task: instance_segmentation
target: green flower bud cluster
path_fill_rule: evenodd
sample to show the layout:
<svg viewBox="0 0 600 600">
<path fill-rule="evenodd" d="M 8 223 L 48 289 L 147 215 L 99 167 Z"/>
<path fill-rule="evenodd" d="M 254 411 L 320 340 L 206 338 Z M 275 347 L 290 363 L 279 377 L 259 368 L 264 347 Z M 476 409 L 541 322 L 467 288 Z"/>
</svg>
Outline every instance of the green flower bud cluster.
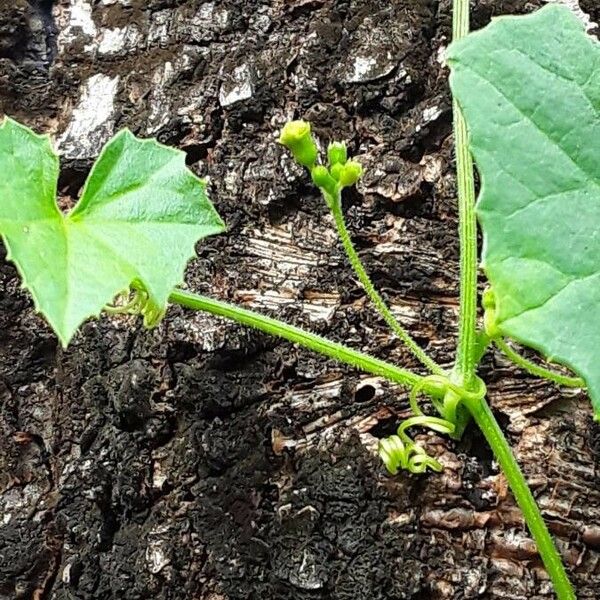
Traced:
<svg viewBox="0 0 600 600">
<path fill-rule="evenodd" d="M 289 149 L 297 162 L 310 170 L 313 182 L 322 190 L 328 202 L 338 198 L 342 189 L 356 184 L 363 172 L 362 166 L 356 161 L 348 159 L 347 148 L 345 142 L 334 142 L 329 144 L 327 152 L 328 166 L 317 164 L 318 156 L 318 150 L 311 132 L 311 124 L 304 121 L 293 121 L 287 123 L 282 129 L 279 140 L 282 145 Z"/>
</svg>

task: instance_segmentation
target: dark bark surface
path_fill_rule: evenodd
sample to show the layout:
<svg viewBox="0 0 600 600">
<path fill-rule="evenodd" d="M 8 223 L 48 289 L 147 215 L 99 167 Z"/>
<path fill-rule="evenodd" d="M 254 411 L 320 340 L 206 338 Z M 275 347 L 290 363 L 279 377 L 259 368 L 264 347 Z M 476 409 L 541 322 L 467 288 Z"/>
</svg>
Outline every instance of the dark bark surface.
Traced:
<svg viewBox="0 0 600 600">
<path fill-rule="evenodd" d="M 65 352 L 32 308 L 11 264 L 0 261 L 0 599 L 159 599 L 188 600 L 552 598 L 551 588 L 519 513 L 481 435 L 471 427 L 460 444 L 430 435 L 426 441 L 447 468 L 442 475 L 388 477 L 374 454 L 377 438 L 389 433 L 408 410 L 406 392 L 235 324 L 174 307 L 158 329 L 144 332 L 137 320 L 122 317 L 89 322 Z M 230 232 L 201 244 L 188 272 L 187 287 L 267 312 L 404 365 L 417 366 L 371 310 L 344 259 L 325 208 L 305 176 L 275 142 L 275 132 L 290 117 L 310 118 L 323 144 L 333 137 L 346 139 L 368 169 L 363 184 L 344 199 L 349 223 L 370 273 L 404 323 L 440 362 L 450 365 L 456 332 L 458 271 L 450 103 L 441 53 L 450 36 L 449 0 L 61 0 L 0 0 L 0 111 L 53 135 L 62 156 L 61 195 L 75 198 L 95 157 L 109 136 L 123 126 L 186 150 L 192 170 L 209 178 L 213 198 Z M 482 366 L 490 397 L 563 552 L 581 598 L 600 598 L 600 429 L 592 420 L 588 400 L 525 376 L 491 353 Z M 539 1 L 479 0 L 473 3 L 474 26 L 482 26 L 495 14 L 532 11 Z M 597 1 L 581 0 L 581 8 L 600 23 Z"/>
</svg>

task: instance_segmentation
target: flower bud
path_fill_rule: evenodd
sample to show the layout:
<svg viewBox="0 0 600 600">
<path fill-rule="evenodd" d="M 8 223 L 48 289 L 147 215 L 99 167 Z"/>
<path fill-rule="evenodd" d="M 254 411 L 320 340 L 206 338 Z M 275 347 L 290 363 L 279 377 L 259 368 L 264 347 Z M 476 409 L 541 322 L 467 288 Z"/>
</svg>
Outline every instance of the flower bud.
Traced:
<svg viewBox="0 0 600 600">
<path fill-rule="evenodd" d="M 340 163 L 335 163 L 337 164 L 333 164 L 330 168 L 330 173 L 333 178 L 337 181 L 339 181 L 339 179 L 344 167 L 345 166 Z"/>
<path fill-rule="evenodd" d="M 310 169 L 315 165 L 318 155 L 318 151 L 311 134 L 311 124 L 305 121 L 290 121 L 283 128 L 280 135 L 279 142 L 290 150 L 296 161 L 300 164 Z"/>
<path fill-rule="evenodd" d="M 330 166 L 336 165 L 338 164 L 342 165 L 346 164 L 348 158 L 346 144 L 343 142 L 334 142 L 329 144 L 327 153 Z"/>
<path fill-rule="evenodd" d="M 336 196 L 337 192 L 337 182 L 330 174 L 328 169 L 324 166 L 318 165 L 311 170 L 312 179 L 316 186 L 317 186 L 332 196 Z"/>
<path fill-rule="evenodd" d="M 362 175 L 363 171 L 362 166 L 356 161 L 350 160 L 344 165 L 343 169 L 340 174 L 339 183 L 344 187 L 348 187 L 356 184 Z"/>
</svg>

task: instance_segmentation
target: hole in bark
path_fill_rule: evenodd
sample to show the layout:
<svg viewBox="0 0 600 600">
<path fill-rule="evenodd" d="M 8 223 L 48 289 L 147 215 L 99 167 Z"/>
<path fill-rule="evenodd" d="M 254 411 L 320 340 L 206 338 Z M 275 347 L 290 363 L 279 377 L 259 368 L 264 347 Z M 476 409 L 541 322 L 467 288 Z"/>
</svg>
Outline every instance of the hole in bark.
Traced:
<svg viewBox="0 0 600 600">
<path fill-rule="evenodd" d="M 356 389 L 354 396 L 354 401 L 360 403 L 367 402 L 374 398 L 376 392 L 375 388 L 371 385 L 368 384 L 363 386 Z"/>
<path fill-rule="evenodd" d="M 380 420 L 374 427 L 369 430 L 370 434 L 379 439 L 387 437 L 391 435 L 395 435 L 400 421 L 396 416 Z"/>
<path fill-rule="evenodd" d="M 186 154 L 186 164 L 189 166 L 197 162 L 206 158 L 208 154 L 208 146 L 201 144 L 195 144 L 184 147 Z"/>
</svg>

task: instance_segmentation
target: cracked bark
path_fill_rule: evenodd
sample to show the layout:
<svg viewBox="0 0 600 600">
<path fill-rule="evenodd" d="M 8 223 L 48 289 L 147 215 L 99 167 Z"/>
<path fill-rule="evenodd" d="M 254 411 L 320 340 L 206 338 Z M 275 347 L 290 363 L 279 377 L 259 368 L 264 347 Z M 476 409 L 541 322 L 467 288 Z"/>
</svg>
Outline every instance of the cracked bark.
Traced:
<svg viewBox="0 0 600 600">
<path fill-rule="evenodd" d="M 443 475 L 387 477 L 373 455 L 374 445 L 408 410 L 406 394 L 382 382 L 219 319 L 173 308 L 159 329 L 146 333 L 134 319 L 114 318 L 88 323 L 67 352 L 62 351 L 21 290 L 12 265 L 0 263 L 0 598 L 96 599 L 387 598 L 551 598 L 551 591 L 521 518 L 480 434 L 470 428 L 461 444 L 433 436 L 425 440 L 447 468 Z M 63 0 L 54 2 L 16 0 L 0 4 L 0 110 L 54 137 L 63 158 L 60 191 L 67 203 L 77 195 L 92 162 L 106 138 L 123 126 L 186 150 L 195 173 L 210 177 L 212 195 L 230 233 L 201 244 L 186 278 L 190 288 L 267 311 L 403 365 L 416 366 L 371 311 L 338 246 L 329 216 L 304 175 L 274 142 L 274 133 L 287 118 L 299 115 L 312 120 L 323 145 L 332 137 L 346 138 L 369 170 L 360 190 L 344 198 L 349 223 L 370 272 L 398 315 L 441 363 L 450 364 L 456 331 L 458 265 L 448 89 L 438 52 L 448 41 L 450 18 L 448 0 L 333 0 L 325 1 Z M 491 398 L 564 553 L 581 598 L 596 598 L 600 575 L 600 497 L 598 493 L 600 430 L 591 420 L 587 399 L 524 376 L 497 355 L 488 355 L 482 368 Z M 480 0 L 473 6 L 475 26 L 482 26 L 493 14 L 534 9 L 538 1 Z M 600 15 L 594 1 L 579 4 L 598 23 Z"/>
</svg>

